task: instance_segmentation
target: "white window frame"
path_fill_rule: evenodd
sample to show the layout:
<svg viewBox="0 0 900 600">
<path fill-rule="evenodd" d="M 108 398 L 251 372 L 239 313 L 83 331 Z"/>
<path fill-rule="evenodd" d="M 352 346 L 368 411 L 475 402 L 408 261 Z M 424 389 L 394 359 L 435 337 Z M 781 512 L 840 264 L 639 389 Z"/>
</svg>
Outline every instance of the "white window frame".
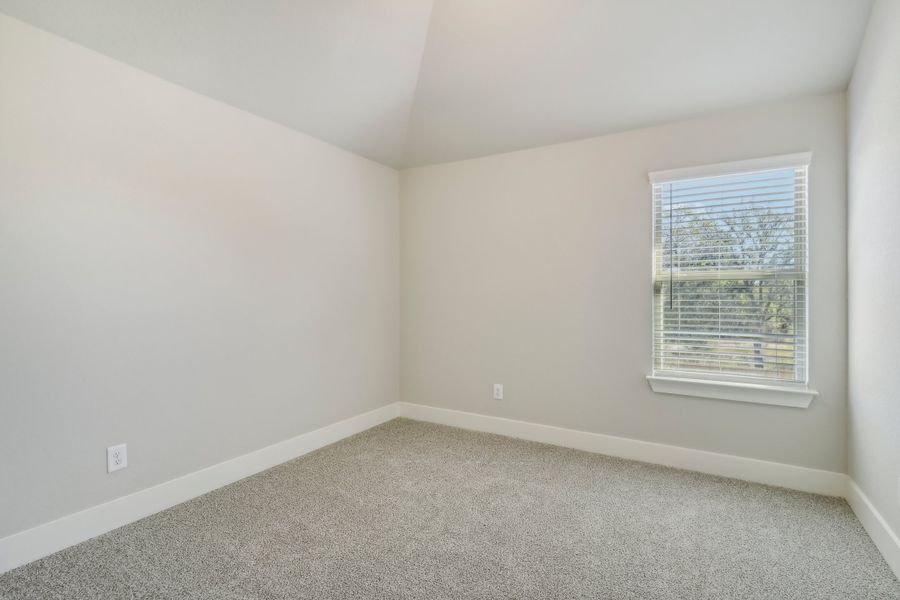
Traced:
<svg viewBox="0 0 900 600">
<path fill-rule="evenodd" d="M 653 391 L 657 393 L 737 401 L 800 408 L 807 408 L 817 393 L 805 383 L 762 383 L 735 376 L 695 373 L 684 373 L 656 370 L 654 358 L 651 354 L 652 374 L 645 377 Z M 650 185 L 676 180 L 734 175 L 757 171 L 804 167 L 809 167 L 812 155 L 807 152 L 653 172 L 649 173 Z M 806 324 L 805 331 L 807 343 L 806 372 L 808 381 L 809 367 L 809 306 L 805 312 Z M 809 303 L 809 267 L 807 267 L 806 292 L 806 302 Z M 651 349 L 653 349 L 654 322 L 655 316 L 651 314 Z M 653 245 L 656 238 L 654 209 L 651 204 L 651 214 L 654 214 L 653 235 Z M 807 237 L 807 260 L 809 265 L 809 237 Z M 807 216 L 807 235 L 809 235 L 809 217 Z M 651 282 L 651 293 L 655 302 L 655 296 Z"/>
</svg>

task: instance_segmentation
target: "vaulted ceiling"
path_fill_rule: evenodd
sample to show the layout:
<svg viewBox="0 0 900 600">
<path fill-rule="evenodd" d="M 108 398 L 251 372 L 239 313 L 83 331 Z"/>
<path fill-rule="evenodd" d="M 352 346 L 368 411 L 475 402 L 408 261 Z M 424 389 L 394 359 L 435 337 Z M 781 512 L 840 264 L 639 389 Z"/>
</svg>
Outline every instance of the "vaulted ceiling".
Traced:
<svg viewBox="0 0 900 600">
<path fill-rule="evenodd" d="M 0 11 L 200 93 L 228 103 L 388 165 L 403 167 L 453 160 L 582 138 L 767 101 L 842 89 L 848 82 L 872 0 L 253 0 L 0 0 Z"/>
</svg>

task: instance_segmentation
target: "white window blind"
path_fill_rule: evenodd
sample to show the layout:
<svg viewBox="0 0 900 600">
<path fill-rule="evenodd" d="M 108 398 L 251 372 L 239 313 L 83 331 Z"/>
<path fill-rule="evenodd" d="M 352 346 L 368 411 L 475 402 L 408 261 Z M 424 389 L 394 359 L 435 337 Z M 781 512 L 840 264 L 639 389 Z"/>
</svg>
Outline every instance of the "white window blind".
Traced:
<svg viewBox="0 0 900 600">
<path fill-rule="evenodd" d="M 652 174 L 654 226 L 654 301 L 653 356 L 655 374 L 764 383 L 806 384 L 807 377 L 807 187 L 808 155 L 795 155 L 746 163 L 681 171 Z"/>
</svg>

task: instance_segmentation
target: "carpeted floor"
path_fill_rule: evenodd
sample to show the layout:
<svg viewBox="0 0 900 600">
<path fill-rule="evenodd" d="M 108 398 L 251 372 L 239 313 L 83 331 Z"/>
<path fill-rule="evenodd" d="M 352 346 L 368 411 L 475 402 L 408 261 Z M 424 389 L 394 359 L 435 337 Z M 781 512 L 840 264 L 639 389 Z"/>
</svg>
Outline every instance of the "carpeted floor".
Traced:
<svg viewBox="0 0 900 600">
<path fill-rule="evenodd" d="M 442 598 L 591 599 L 899 599 L 900 585 L 844 501 L 489 435 L 400 419 L 0 576 L 0 599 L 285 599 Z"/>
</svg>

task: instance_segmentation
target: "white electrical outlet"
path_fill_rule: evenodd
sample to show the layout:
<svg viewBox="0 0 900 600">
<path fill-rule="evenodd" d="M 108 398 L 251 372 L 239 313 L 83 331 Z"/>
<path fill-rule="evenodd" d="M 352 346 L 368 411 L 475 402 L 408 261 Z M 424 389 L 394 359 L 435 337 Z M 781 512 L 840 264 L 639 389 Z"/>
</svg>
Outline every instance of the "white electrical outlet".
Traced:
<svg viewBox="0 0 900 600">
<path fill-rule="evenodd" d="M 127 444 L 119 444 L 121 445 L 112 446 L 107 448 L 107 464 L 108 474 L 127 467 Z"/>
<path fill-rule="evenodd" d="M 495 383 L 493 386 L 493 400 L 503 400 L 503 384 L 499 384 Z"/>
</svg>

